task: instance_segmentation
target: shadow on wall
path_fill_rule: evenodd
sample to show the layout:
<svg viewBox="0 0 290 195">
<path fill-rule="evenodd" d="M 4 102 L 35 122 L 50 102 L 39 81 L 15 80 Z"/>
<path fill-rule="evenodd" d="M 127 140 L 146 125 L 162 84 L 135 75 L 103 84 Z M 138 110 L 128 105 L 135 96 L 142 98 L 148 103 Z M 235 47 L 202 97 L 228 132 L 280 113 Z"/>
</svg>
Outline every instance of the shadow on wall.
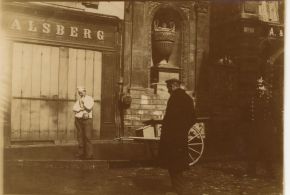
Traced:
<svg viewBox="0 0 290 195">
<path fill-rule="evenodd" d="M 209 116 L 211 112 L 211 98 L 213 98 L 210 94 L 211 89 L 210 88 L 210 77 L 211 79 L 210 73 L 208 55 L 204 50 L 201 56 L 201 63 L 200 68 L 195 71 L 197 71 L 196 78 L 196 87 L 195 85 L 196 91 L 196 102 L 197 100 L 196 108 L 196 112 L 198 116 Z"/>
</svg>

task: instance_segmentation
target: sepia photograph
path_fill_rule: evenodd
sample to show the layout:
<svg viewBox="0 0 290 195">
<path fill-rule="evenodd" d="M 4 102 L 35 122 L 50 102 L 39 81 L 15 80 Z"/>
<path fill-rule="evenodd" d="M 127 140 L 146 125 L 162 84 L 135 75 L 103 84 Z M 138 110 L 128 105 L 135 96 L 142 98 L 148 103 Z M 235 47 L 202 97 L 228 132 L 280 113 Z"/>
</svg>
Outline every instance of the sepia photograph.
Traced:
<svg viewBox="0 0 290 195">
<path fill-rule="evenodd" d="M 285 195 L 284 116 L 284 86 L 285 14 L 286 0 L 196 0 L 66 1 L 24 1 L 2 0 L 0 13 L 1 17 L 0 120 L 2 165 L 1 186 L 3 195 L 30 194 L 50 195 L 61 194 L 84 195 L 207 195 Z"/>
</svg>

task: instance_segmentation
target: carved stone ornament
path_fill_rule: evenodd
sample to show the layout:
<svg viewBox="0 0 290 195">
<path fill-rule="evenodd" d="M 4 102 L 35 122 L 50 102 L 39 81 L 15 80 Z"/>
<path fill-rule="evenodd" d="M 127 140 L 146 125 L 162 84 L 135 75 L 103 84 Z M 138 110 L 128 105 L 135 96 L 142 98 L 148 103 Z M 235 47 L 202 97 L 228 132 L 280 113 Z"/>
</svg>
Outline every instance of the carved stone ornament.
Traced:
<svg viewBox="0 0 290 195">
<path fill-rule="evenodd" d="M 159 20 L 155 20 L 154 22 L 153 39 L 153 44 L 156 51 L 162 59 L 160 63 L 158 64 L 166 64 L 168 63 L 168 59 L 172 51 L 174 45 L 175 39 L 175 33 L 176 35 L 175 28 L 175 23 L 172 21 L 163 21 L 160 25 Z"/>
<path fill-rule="evenodd" d="M 180 9 L 185 13 L 187 20 L 189 20 L 190 14 L 190 9 L 188 8 L 181 7 Z"/>
<path fill-rule="evenodd" d="M 152 11 L 154 10 L 159 6 L 160 6 L 161 3 L 157 2 L 152 1 L 154 2 L 149 1 L 148 4 L 149 5 L 148 8 L 148 15 L 152 15 Z"/>
</svg>

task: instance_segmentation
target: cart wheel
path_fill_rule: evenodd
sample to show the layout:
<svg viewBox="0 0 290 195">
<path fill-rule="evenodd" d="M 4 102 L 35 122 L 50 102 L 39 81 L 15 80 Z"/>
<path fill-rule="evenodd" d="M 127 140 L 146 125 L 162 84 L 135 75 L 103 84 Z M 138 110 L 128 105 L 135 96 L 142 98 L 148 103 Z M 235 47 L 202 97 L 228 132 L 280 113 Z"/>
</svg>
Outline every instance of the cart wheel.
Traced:
<svg viewBox="0 0 290 195">
<path fill-rule="evenodd" d="M 201 129 L 204 128 L 204 127 L 203 123 L 197 123 L 189 130 L 188 135 L 188 140 L 189 158 L 189 165 L 191 166 L 195 164 L 200 158 L 202 154 L 204 149 L 204 145 L 203 136 L 201 133 Z"/>
</svg>

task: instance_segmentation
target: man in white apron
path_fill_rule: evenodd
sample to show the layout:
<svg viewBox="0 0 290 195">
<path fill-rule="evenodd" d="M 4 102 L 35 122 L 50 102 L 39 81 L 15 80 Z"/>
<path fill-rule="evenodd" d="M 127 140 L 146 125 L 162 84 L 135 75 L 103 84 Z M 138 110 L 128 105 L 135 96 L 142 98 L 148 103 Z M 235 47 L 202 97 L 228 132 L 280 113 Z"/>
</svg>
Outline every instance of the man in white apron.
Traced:
<svg viewBox="0 0 290 195">
<path fill-rule="evenodd" d="M 86 89 L 83 87 L 78 87 L 77 90 L 79 95 L 79 99 L 76 102 L 73 107 L 73 110 L 75 114 L 75 123 L 77 130 L 77 136 L 79 147 L 78 153 L 77 153 L 76 157 L 82 159 L 92 159 L 93 157 L 93 147 L 90 138 L 91 138 L 92 130 L 92 111 L 94 103 L 94 99 L 90 96 L 86 95 Z"/>
</svg>

